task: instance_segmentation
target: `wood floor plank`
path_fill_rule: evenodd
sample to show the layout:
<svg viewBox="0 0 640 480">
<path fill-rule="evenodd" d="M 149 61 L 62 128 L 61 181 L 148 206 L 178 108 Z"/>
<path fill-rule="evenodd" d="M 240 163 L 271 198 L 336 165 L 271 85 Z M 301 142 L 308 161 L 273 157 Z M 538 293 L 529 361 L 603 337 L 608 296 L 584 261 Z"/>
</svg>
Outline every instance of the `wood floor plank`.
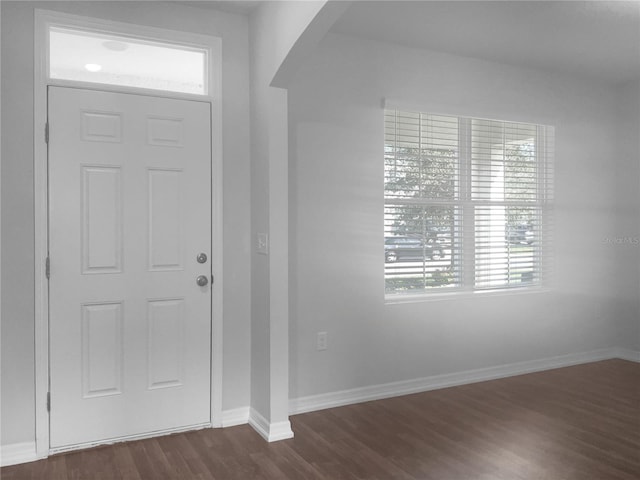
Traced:
<svg viewBox="0 0 640 480">
<path fill-rule="evenodd" d="M 247 425 L 223 429 L 208 429 L 106 446 L 53 456 L 44 460 L 0 469 L 1 480 L 363 480 L 640 480 L 640 364 L 621 360 L 608 360 L 593 363 L 303 414 L 290 418 L 296 438 L 269 444 Z"/>
</svg>

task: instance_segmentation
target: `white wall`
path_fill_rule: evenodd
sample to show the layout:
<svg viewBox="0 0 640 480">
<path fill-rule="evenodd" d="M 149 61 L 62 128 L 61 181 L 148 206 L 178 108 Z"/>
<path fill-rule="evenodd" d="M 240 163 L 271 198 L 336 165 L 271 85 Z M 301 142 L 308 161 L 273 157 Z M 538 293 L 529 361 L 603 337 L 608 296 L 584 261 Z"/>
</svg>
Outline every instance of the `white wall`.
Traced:
<svg viewBox="0 0 640 480">
<path fill-rule="evenodd" d="M 640 200 L 640 80 L 619 86 L 617 90 L 617 129 L 618 155 L 616 161 L 617 182 L 616 182 L 618 223 L 615 234 L 615 242 L 610 246 L 615 250 L 617 258 L 616 263 L 619 269 L 623 274 L 618 277 L 618 289 L 620 300 L 617 306 L 619 319 L 621 323 L 619 331 L 620 345 L 640 351 Z"/>
<path fill-rule="evenodd" d="M 271 441 L 292 437 L 289 420 L 289 287 L 289 208 L 287 91 L 280 87 L 286 87 L 298 66 L 347 7 L 349 2 L 301 1 L 264 1 L 250 15 L 251 115 L 251 232 L 254 243 L 259 234 L 267 234 L 269 239 L 268 255 L 252 251 L 251 274 L 252 294 L 251 299 L 252 317 L 251 358 L 251 412 L 249 421 L 262 435 Z"/>
<path fill-rule="evenodd" d="M 224 228 L 224 360 L 223 410 L 249 406 L 250 385 L 250 306 L 248 302 L 250 269 L 249 254 L 250 239 L 249 136 L 249 89 L 248 22 L 243 16 L 161 2 L 12 2 L 2 1 L 0 5 L 2 12 L 2 151 L 2 342 L 1 441 L 3 445 L 34 440 L 34 263 L 33 252 L 34 230 L 33 155 L 33 32 L 34 7 L 43 9 L 223 37 L 222 79 L 223 83 Z"/>
<path fill-rule="evenodd" d="M 33 243 L 33 142 L 29 134 L 32 130 L 33 95 L 24 87 L 22 95 L 18 95 L 23 83 L 32 85 L 33 70 L 29 62 L 33 57 L 26 54 L 27 58 L 9 52 L 10 44 L 22 44 L 26 50 L 33 46 L 33 36 L 20 27 L 31 20 L 27 12 L 11 12 L 6 3 L 2 3 L 1 54 L 3 76 L 2 81 L 2 169 L 0 173 L 2 184 L 2 252 L 1 265 L 2 287 L 0 306 L 2 311 L 1 340 L 1 420 L 0 441 L 4 444 L 34 439 L 34 353 Z M 8 62 L 10 54 L 15 58 Z M 19 126 L 25 127 L 24 133 Z"/>
<path fill-rule="evenodd" d="M 255 243 L 258 234 L 267 234 L 269 239 L 268 255 L 259 253 L 253 247 L 251 262 L 251 410 L 250 422 L 266 439 L 275 440 L 292 436 L 288 419 L 288 364 L 288 323 L 289 319 L 288 278 L 288 218 L 287 163 L 288 159 L 287 94 L 285 90 L 271 86 L 275 75 L 302 33 L 326 2 L 263 2 L 250 16 L 251 111 L 251 237 Z"/>
<path fill-rule="evenodd" d="M 254 32 L 254 38 L 260 38 L 266 44 L 256 44 L 254 49 L 260 51 L 259 61 L 261 65 L 261 72 L 268 80 L 269 85 L 301 36 L 327 2 L 323 0 L 292 1 L 284 0 L 277 1 L 264 1 L 252 14 L 253 19 L 252 28 Z"/>
<path fill-rule="evenodd" d="M 616 319 L 620 283 L 629 282 L 638 291 L 637 274 L 619 265 L 616 250 L 602 240 L 618 233 L 620 203 L 638 202 L 637 191 L 617 192 L 616 121 L 616 96 L 613 88 L 559 75 L 331 34 L 309 58 L 289 88 L 290 142 L 290 223 L 291 269 L 290 396 L 296 398 L 329 392 L 617 346 L 621 340 L 617 332 L 621 324 L 630 325 L 629 317 L 638 311 L 627 311 L 624 321 Z M 385 304 L 383 270 L 383 174 L 382 163 L 383 123 L 381 101 L 384 97 L 415 104 L 434 112 L 556 125 L 555 286 L 545 293 L 493 296 L 480 295 L 406 304 Z M 328 331 L 328 350 L 317 352 L 314 345 L 317 331 Z"/>
</svg>

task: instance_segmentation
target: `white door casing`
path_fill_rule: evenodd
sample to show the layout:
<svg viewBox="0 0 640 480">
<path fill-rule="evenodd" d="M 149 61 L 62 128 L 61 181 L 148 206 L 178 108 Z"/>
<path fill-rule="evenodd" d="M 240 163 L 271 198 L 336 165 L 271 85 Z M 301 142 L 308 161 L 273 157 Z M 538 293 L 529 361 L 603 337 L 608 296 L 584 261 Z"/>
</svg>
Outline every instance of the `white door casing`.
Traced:
<svg viewBox="0 0 640 480">
<path fill-rule="evenodd" d="M 50 316 L 50 445 L 53 449 L 210 424 L 211 338 L 211 104 L 197 101 L 49 86 L 49 244 L 51 275 L 49 286 Z M 200 287 L 195 280 L 202 275 L 208 284 Z M 205 264 L 196 259 L 200 252 L 207 255 Z"/>
</svg>

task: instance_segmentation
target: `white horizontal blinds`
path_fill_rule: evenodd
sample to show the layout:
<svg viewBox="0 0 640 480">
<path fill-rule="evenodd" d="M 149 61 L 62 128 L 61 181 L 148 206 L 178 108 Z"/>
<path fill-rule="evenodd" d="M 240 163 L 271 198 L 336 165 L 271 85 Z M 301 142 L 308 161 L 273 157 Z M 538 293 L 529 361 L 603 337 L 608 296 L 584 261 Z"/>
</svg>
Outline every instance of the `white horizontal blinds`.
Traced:
<svg viewBox="0 0 640 480">
<path fill-rule="evenodd" d="M 518 123 L 471 119 L 471 201 L 473 205 L 474 227 L 474 275 L 476 288 L 499 288 L 518 287 L 540 284 L 545 275 L 545 250 L 550 240 L 549 235 L 550 229 L 546 219 L 547 204 L 551 197 L 551 169 L 547 159 L 552 158 L 552 143 L 544 140 L 553 135 L 548 127 Z"/>
<path fill-rule="evenodd" d="M 386 110 L 385 115 L 385 279 L 388 293 L 398 293 L 421 289 L 425 290 L 466 288 L 487 289 L 517 287 L 539 284 L 548 274 L 546 269 L 551 230 L 549 208 L 552 197 L 553 128 L 529 124 Z M 403 238 L 413 240 L 411 248 L 396 246 Z"/>
<path fill-rule="evenodd" d="M 534 207 L 510 207 L 502 206 L 478 206 L 474 208 L 475 226 L 475 284 L 477 288 L 519 287 L 539 283 L 542 277 L 540 231 L 539 227 L 542 223 L 542 211 Z"/>
<path fill-rule="evenodd" d="M 385 243 L 385 279 L 387 292 L 413 291 L 428 288 L 455 288 L 461 284 L 460 269 L 456 267 L 460 260 L 460 206 L 457 200 L 459 187 L 458 158 L 458 123 L 456 118 L 423 114 L 415 112 L 394 111 L 385 111 L 385 204 L 384 221 Z"/>
<path fill-rule="evenodd" d="M 385 150 L 385 197 L 390 198 L 448 200 L 454 198 L 457 175 L 458 156 L 458 126 L 455 118 L 394 111 L 386 113 Z"/>
</svg>

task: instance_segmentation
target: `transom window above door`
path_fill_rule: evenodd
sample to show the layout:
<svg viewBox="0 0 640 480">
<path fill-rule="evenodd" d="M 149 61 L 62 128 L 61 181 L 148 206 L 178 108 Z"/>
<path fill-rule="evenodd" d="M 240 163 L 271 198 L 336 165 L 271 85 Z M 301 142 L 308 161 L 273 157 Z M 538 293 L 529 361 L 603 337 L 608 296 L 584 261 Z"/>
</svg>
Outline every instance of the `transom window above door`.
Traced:
<svg viewBox="0 0 640 480">
<path fill-rule="evenodd" d="M 200 95 L 209 95 L 208 74 L 209 53 L 207 49 L 159 42 L 131 37 L 52 26 L 49 29 L 49 78 L 54 79 L 122 86 Z"/>
</svg>

